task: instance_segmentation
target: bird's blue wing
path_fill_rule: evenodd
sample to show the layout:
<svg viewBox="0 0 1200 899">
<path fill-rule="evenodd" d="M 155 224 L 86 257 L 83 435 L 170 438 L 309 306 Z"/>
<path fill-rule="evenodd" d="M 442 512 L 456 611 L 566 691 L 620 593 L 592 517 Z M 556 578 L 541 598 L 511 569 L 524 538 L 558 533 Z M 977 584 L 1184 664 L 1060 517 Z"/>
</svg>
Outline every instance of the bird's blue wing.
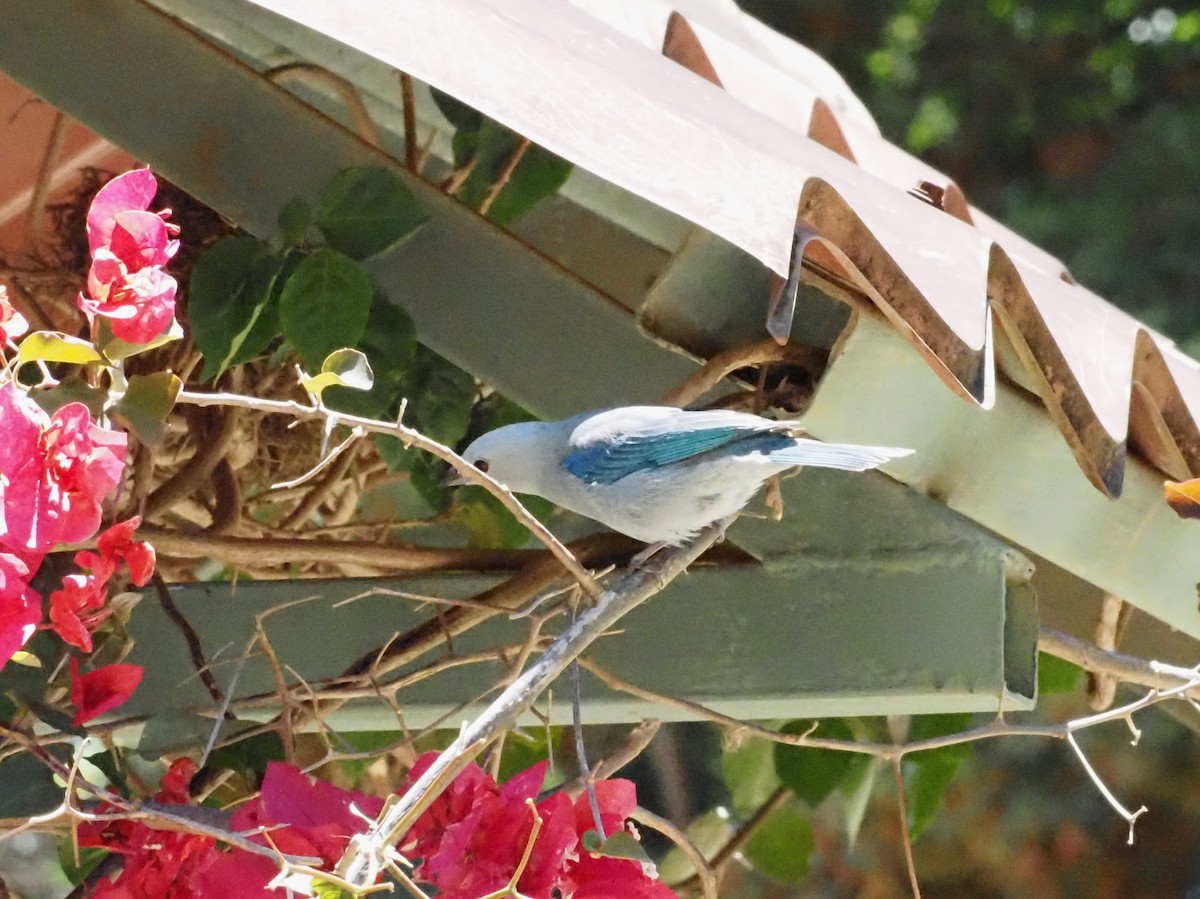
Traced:
<svg viewBox="0 0 1200 899">
<path fill-rule="evenodd" d="M 744 441 L 771 433 L 772 438 L 791 429 L 792 424 L 769 420 L 756 415 L 726 410 L 688 411 L 666 406 L 632 406 L 613 409 L 580 417 L 575 425 L 563 463 L 569 473 L 590 484 L 610 484 L 639 471 L 650 470 L 737 445 L 740 450 Z"/>
</svg>

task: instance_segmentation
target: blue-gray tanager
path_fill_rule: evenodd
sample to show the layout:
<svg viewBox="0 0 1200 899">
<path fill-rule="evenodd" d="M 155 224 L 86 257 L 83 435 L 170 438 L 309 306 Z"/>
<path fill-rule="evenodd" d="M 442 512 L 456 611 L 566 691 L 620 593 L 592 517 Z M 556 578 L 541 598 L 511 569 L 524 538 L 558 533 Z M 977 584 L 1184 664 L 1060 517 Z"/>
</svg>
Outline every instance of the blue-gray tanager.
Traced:
<svg viewBox="0 0 1200 899">
<path fill-rule="evenodd" d="M 741 510 L 768 477 L 800 465 L 861 471 L 913 452 L 907 449 L 825 443 L 799 436 L 797 424 L 734 411 L 688 411 L 666 406 L 634 406 L 589 412 L 556 422 L 526 422 L 504 426 L 480 436 L 461 454 L 470 463 L 518 493 L 535 494 L 646 543 L 679 545 L 707 525 Z"/>
</svg>

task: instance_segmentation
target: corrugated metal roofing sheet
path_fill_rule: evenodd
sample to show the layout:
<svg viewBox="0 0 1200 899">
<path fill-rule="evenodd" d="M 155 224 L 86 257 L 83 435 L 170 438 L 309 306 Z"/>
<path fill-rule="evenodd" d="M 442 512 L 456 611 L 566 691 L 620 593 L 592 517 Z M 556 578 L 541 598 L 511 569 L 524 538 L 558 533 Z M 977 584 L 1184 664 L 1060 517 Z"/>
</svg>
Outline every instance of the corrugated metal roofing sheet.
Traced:
<svg viewBox="0 0 1200 899">
<path fill-rule="evenodd" d="M 807 236 L 805 260 L 856 285 L 920 351 L 946 384 L 986 405 L 996 363 L 990 340 L 992 312 L 1091 482 L 1111 497 L 1120 493 L 1127 444 L 1171 476 L 1200 475 L 1200 370 L 1167 341 L 1074 282 L 1060 261 L 972 207 L 951 179 L 883 140 L 867 112 L 824 61 L 739 12 L 731 2 L 666 4 L 651 0 L 405 0 L 359 0 L 351 17 L 337 0 L 254 0 L 258 5 L 302 23 L 444 90 L 591 172 L 722 237 L 786 277 L 798 224 Z"/>
</svg>

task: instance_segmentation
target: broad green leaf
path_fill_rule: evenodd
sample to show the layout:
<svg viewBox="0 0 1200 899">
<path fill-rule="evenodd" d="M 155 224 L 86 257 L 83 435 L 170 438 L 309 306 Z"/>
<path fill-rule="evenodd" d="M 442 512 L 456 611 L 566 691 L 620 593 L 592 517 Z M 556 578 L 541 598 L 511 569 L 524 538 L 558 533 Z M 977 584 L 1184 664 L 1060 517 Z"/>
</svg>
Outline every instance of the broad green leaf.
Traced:
<svg viewBox="0 0 1200 899">
<path fill-rule="evenodd" d="M 507 183 L 500 191 L 487 213 L 488 219 L 502 226 L 509 226 L 528 213 L 540 203 L 557 192 L 570 177 L 573 167 L 570 162 L 537 145 L 533 145 L 525 153 Z"/>
<path fill-rule="evenodd" d="M 494 548 L 520 548 L 529 542 L 531 535 L 528 529 L 493 495 L 481 487 L 462 487 L 455 490 L 456 519 L 466 527 L 470 535 L 471 545 Z M 556 508 L 549 501 L 531 495 L 521 497 L 522 503 L 530 513 L 540 520 L 546 520 Z"/>
<path fill-rule="evenodd" d="M 914 839 L 930 824 L 943 801 L 946 790 L 953 781 L 963 763 L 972 754 L 969 742 L 908 754 L 902 760 L 902 769 L 910 837 Z M 970 726 L 970 713 L 914 716 L 907 741 L 912 742 L 961 732 Z"/>
<path fill-rule="evenodd" d="M 309 203 L 302 198 L 294 198 L 281 209 L 278 218 L 281 239 L 285 245 L 295 246 L 303 242 L 309 228 L 314 222 L 314 211 Z"/>
<path fill-rule="evenodd" d="M 472 159 L 476 161 L 470 175 L 457 193 L 458 200 L 471 208 L 478 209 L 503 173 L 521 144 L 520 136 L 497 122 L 487 119 L 477 131 L 458 130 L 452 141 L 456 166 L 464 165 Z M 535 145 L 527 149 L 492 203 L 487 213 L 488 219 L 502 225 L 510 225 L 547 197 L 555 193 L 569 177 L 572 167 L 570 163 Z"/>
<path fill-rule="evenodd" d="M 503 783 L 515 775 L 550 757 L 561 744 L 565 730 L 562 726 L 551 727 L 548 735 L 546 728 L 540 726 L 526 731 L 512 731 L 506 736 L 497 781 Z M 548 782 L 553 774 L 549 769 L 547 775 Z M 560 779 L 563 772 L 559 771 Z"/>
<path fill-rule="evenodd" d="M 34 361 L 80 364 L 102 363 L 105 359 L 91 342 L 59 332 L 45 331 L 37 331 L 26 336 L 19 346 L 17 357 L 19 366 Z"/>
<path fill-rule="evenodd" d="M 333 350 L 356 345 L 363 335 L 368 319 L 372 296 L 372 284 L 366 271 L 351 258 L 336 250 L 326 248 L 316 252 L 301 261 L 284 284 L 279 298 L 281 322 L 284 336 L 295 347 L 306 367 L 316 368 Z"/>
<path fill-rule="evenodd" d="M 1079 666 L 1044 652 L 1038 652 L 1037 687 L 1039 695 L 1063 694 L 1076 693 L 1083 688 L 1085 672 Z"/>
<path fill-rule="evenodd" d="M 775 769 L 780 781 L 809 806 L 815 808 L 835 789 L 851 777 L 861 776 L 861 769 L 870 763 L 870 757 L 859 753 L 775 744 L 774 749 Z M 841 719 L 827 719 L 820 722 L 812 736 L 853 742 L 855 737 L 849 726 Z M 784 725 L 781 732 L 789 734 L 807 734 L 814 722 L 810 720 L 796 720 Z"/>
<path fill-rule="evenodd" d="M 326 357 L 318 374 L 304 377 L 302 383 L 306 390 L 318 397 L 330 386 L 339 386 L 364 391 L 370 390 L 374 381 L 374 376 L 366 355 L 355 349 L 343 348 L 335 351 Z"/>
<path fill-rule="evenodd" d="M 211 734 L 214 726 L 214 719 L 179 709 L 168 709 L 154 715 L 146 721 L 137 745 L 137 753 L 147 760 L 155 760 L 165 756 L 179 754 L 205 745 Z"/>
<path fill-rule="evenodd" d="M 405 420 L 426 435 L 439 442 L 453 447 L 466 434 L 477 388 L 473 377 L 434 353 L 418 345 L 413 374 L 407 386 L 407 393 L 410 399 Z"/>
<path fill-rule="evenodd" d="M 741 816 L 747 816 L 763 805 L 781 783 L 775 769 L 774 757 L 775 745 L 766 739 L 749 739 L 736 749 L 724 752 L 721 758 L 721 771 L 730 795 L 730 802 L 735 812 Z"/>
<path fill-rule="evenodd" d="M 63 799 L 63 789 L 54 782 L 54 777 L 44 763 L 28 753 L 22 752 L 0 761 L 0 818 L 26 818 L 45 813 L 59 806 Z M 62 746 L 53 746 L 45 748 L 67 764 L 71 763 L 68 749 Z"/>
<path fill-rule="evenodd" d="M 206 360 L 200 378 L 204 380 L 215 378 L 230 366 L 260 353 L 279 329 L 272 315 L 274 289 L 285 260 L 265 243 L 249 236 L 223 238 L 200 256 L 193 270 L 188 290 L 188 317 L 191 336 Z M 263 335 L 259 323 L 262 318 L 273 324 L 269 334 Z"/>
<path fill-rule="evenodd" d="M 87 406 L 93 417 L 97 418 L 102 415 L 108 396 L 108 391 L 90 385 L 80 377 L 68 377 L 49 389 L 35 389 L 30 391 L 30 397 L 47 413 L 52 414 L 60 408 L 72 402 L 79 402 Z"/>
<path fill-rule="evenodd" d="M 417 349 L 415 326 L 407 312 L 393 303 L 381 292 L 377 291 L 373 299 L 366 329 L 357 347 L 367 355 L 374 373 L 374 383 L 369 391 L 362 391 L 333 387 L 324 394 L 325 405 L 340 411 L 376 418 L 394 416 L 405 393 L 407 381 L 412 375 Z"/>
<path fill-rule="evenodd" d="M 141 443 L 147 446 L 155 446 L 160 442 L 167 429 L 166 420 L 174 406 L 175 400 L 182 387 L 182 381 L 171 372 L 162 371 L 144 375 L 134 375 L 130 377 L 124 394 L 118 402 L 111 407 L 110 412 L 133 430 Z"/>
<path fill-rule="evenodd" d="M 770 815 L 755 831 L 746 844 L 745 855 L 752 865 L 772 879 L 785 883 L 800 883 L 806 878 L 809 867 L 809 860 L 815 845 L 811 825 L 798 802 L 789 802 Z"/>
<path fill-rule="evenodd" d="M 344 170 L 334 177 L 323 194 L 316 218 L 316 225 L 331 247 L 356 260 L 363 260 L 390 250 L 412 234 L 428 221 L 428 217 L 399 175 L 389 169 L 369 166 L 358 166 Z"/>
</svg>

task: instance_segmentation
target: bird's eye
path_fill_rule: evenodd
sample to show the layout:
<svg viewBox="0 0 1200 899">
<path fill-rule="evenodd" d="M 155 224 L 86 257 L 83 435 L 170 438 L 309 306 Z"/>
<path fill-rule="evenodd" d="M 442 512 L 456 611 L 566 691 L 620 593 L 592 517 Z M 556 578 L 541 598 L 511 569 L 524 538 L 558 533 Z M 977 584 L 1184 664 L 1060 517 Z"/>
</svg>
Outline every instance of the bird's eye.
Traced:
<svg viewBox="0 0 1200 899">
<path fill-rule="evenodd" d="M 473 463 L 476 468 L 482 472 L 487 473 L 489 468 L 489 462 L 485 459 L 478 459 Z"/>
</svg>

